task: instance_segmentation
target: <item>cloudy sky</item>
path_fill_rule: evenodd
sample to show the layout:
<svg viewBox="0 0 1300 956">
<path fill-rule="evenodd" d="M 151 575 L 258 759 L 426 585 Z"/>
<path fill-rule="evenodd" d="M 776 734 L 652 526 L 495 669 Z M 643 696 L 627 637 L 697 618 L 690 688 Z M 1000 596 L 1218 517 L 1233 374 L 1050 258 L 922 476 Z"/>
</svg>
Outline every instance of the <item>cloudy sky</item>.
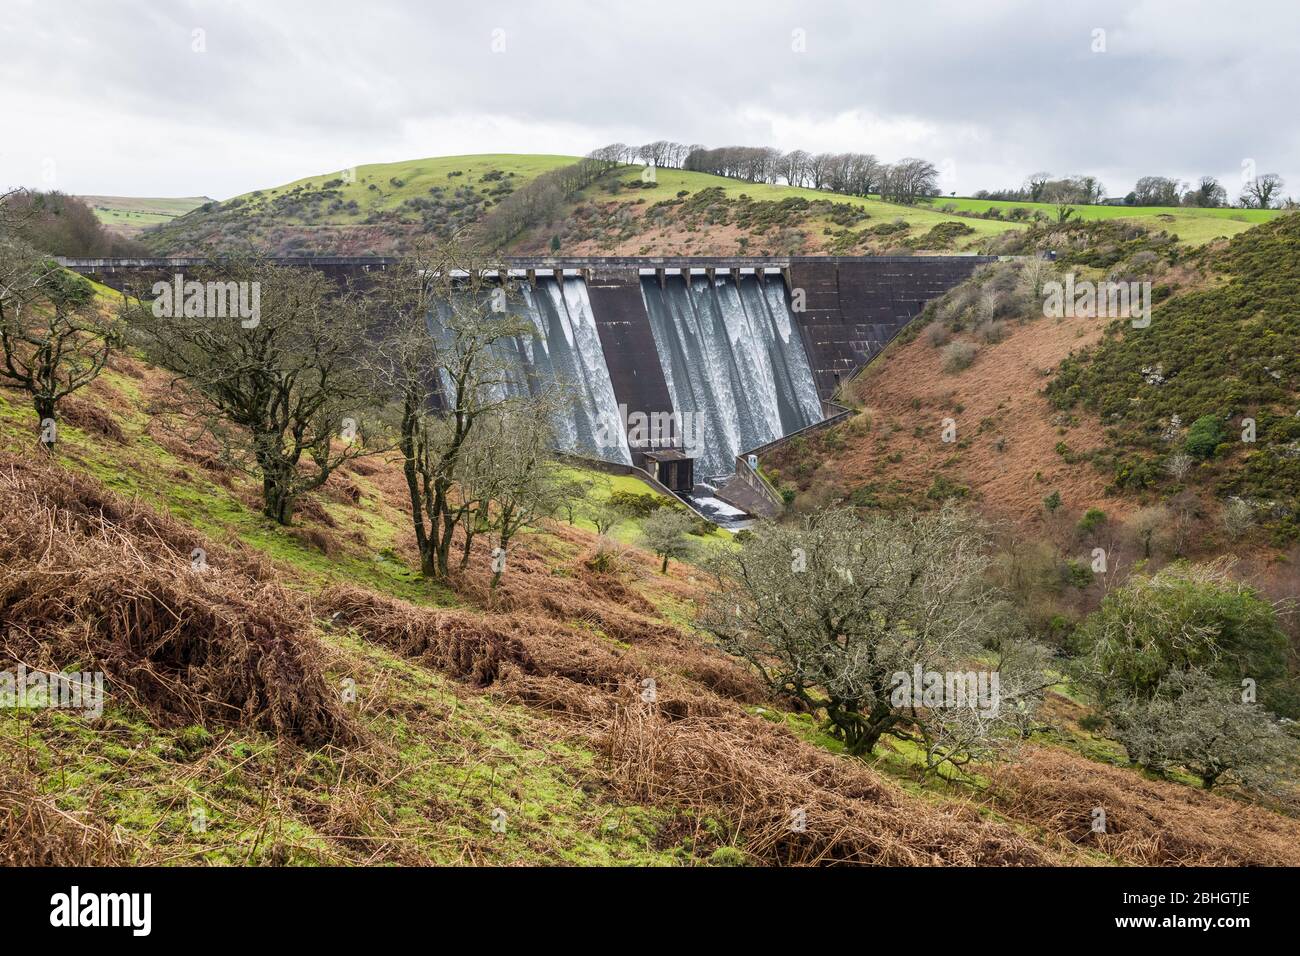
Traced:
<svg viewBox="0 0 1300 956">
<path fill-rule="evenodd" d="M 945 192 L 1018 185 L 1033 170 L 1094 174 L 1121 196 L 1140 175 L 1219 176 L 1235 197 L 1245 162 L 1286 177 L 1288 193 L 1300 194 L 1300 3 L 1290 0 L 1242 2 L 1002 0 L 798 2 L 695 0 L 542 0 L 460 3 L 395 0 L 1 0 L 0 5 L 0 187 L 22 185 L 85 194 L 226 197 L 300 177 L 365 163 L 484 151 L 580 154 L 610 141 L 656 140 L 871 152 L 887 161 L 911 154 L 928 158 L 943 170 Z"/>
</svg>

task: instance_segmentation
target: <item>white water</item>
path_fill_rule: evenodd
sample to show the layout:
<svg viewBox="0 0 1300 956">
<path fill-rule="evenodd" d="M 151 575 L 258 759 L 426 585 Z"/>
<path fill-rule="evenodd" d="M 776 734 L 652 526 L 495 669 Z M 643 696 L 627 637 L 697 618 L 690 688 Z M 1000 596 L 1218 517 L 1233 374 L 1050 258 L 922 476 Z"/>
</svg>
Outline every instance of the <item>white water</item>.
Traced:
<svg viewBox="0 0 1300 956">
<path fill-rule="evenodd" d="M 523 283 L 520 299 L 511 299 L 510 310 L 526 318 L 536 331 L 535 337 L 522 336 L 499 344 L 496 353 L 510 371 L 505 389 L 512 396 L 527 398 L 553 386 L 560 386 L 571 403 L 554 423 L 559 450 L 631 465 L 632 460 L 584 281 L 566 277 L 562 289 L 552 278 L 538 278 L 536 288 Z"/>
<path fill-rule="evenodd" d="M 797 334 L 780 283 L 763 286 L 752 276 L 742 277 L 738 286 L 730 277 L 685 279 L 669 276 L 661 290 L 656 279 L 642 278 L 642 290 L 673 405 L 678 413 L 698 415 L 704 453 L 696 469 L 697 480 L 732 473 L 736 454 L 821 420 L 821 406 L 802 342 Z"/>
</svg>

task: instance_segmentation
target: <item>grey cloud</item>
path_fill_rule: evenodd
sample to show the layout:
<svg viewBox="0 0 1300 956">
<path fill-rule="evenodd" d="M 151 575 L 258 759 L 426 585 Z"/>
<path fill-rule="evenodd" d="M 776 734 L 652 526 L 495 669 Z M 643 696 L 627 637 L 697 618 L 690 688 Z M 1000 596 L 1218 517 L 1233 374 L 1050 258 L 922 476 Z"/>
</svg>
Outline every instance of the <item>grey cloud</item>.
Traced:
<svg viewBox="0 0 1300 956">
<path fill-rule="evenodd" d="M 666 138 L 715 144 L 734 141 L 794 148 L 773 129 L 828 130 L 851 112 L 896 128 L 910 122 L 927 129 L 918 144 L 933 159 L 952 158 L 959 191 L 1015 184 L 1033 169 L 1100 174 L 1115 193 L 1149 172 L 1190 178 L 1206 171 L 1233 180 L 1244 157 L 1300 186 L 1297 133 L 1283 117 L 1299 92 L 1300 8 L 1285 0 L 1242 7 L 1228 2 L 1118 2 L 1046 4 L 1032 0 L 794 3 L 658 0 L 653 4 L 494 2 L 446 5 L 415 2 L 118 2 L 9 0 L 0 29 L 0 105 L 21 127 L 0 146 L 0 183 L 30 181 L 35 155 L 59 155 L 73 192 L 230 194 L 350 163 L 470 151 L 584 151 L 609 140 Z M 872 141 L 869 130 L 823 146 L 874 151 L 889 160 L 910 141 Z M 78 155 L 77 129 L 113 137 L 112 155 Z M 206 53 L 191 52 L 194 29 L 205 30 Z M 1091 51 L 1095 29 L 1106 30 L 1106 53 Z M 806 31 L 807 52 L 790 49 L 795 29 Z M 504 51 L 493 52 L 494 29 L 504 31 Z"/>
</svg>

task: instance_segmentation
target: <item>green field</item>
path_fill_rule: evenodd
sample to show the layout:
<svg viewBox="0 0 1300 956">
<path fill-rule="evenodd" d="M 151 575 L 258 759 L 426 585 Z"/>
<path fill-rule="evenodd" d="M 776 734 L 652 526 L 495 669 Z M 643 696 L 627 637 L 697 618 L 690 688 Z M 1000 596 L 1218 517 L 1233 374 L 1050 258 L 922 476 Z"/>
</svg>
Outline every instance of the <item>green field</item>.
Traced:
<svg viewBox="0 0 1300 956">
<path fill-rule="evenodd" d="M 1133 219 L 1151 230 L 1165 230 L 1177 234 L 1184 243 L 1199 245 L 1218 237 L 1230 237 L 1251 227 L 1282 215 L 1282 210 L 1223 208 L 1120 206 L 1100 205 L 1080 205 L 1074 207 L 1073 217 L 1085 220 L 1102 219 Z M 958 212 L 982 213 L 995 208 L 1005 216 L 1014 208 L 1027 209 L 1031 215 L 1038 210 L 1055 220 L 1057 213 L 1055 204 L 1042 203 L 937 197 L 927 202 L 935 211 L 948 206 Z M 995 220 L 982 220 L 1002 227 L 1005 223 Z"/>
<path fill-rule="evenodd" d="M 90 206 L 101 223 L 120 234 L 130 236 L 138 233 L 144 228 L 173 220 L 210 201 L 205 197 L 157 198 L 84 195 L 78 197 Z"/>
<path fill-rule="evenodd" d="M 637 194 L 650 202 L 673 198 L 681 189 L 693 193 L 712 187 L 721 188 L 726 196 L 733 199 L 746 195 L 755 200 L 776 201 L 793 197 L 850 204 L 862 208 L 878 221 L 905 220 L 914 228 L 928 229 L 940 223 L 957 219 L 975 230 L 972 240 L 1023 227 L 1019 224 L 1001 221 L 970 219 L 950 215 L 922 206 L 909 206 L 883 201 L 877 198 L 853 196 L 808 188 L 748 182 L 709 174 L 672 169 L 658 169 L 655 174 L 656 185 Z M 641 167 L 628 167 L 627 176 L 639 178 Z"/>
</svg>

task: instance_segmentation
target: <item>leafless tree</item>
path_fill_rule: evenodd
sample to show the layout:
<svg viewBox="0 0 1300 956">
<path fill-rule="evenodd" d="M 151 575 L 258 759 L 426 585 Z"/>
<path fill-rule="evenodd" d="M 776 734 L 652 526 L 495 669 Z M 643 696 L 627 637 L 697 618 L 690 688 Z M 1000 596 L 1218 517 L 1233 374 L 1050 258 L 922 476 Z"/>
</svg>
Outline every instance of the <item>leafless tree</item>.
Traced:
<svg viewBox="0 0 1300 956">
<path fill-rule="evenodd" d="M 1035 202 L 1042 201 L 1043 196 L 1043 192 L 1046 187 L 1047 183 L 1051 181 L 1051 173 L 1044 171 L 1032 173 L 1026 178 L 1024 189 L 1027 191 L 1029 200 Z"/>
<path fill-rule="evenodd" d="M 927 708 L 897 697 L 899 674 L 966 671 L 965 662 L 980 654 L 981 642 L 1009 647 L 1010 639 L 998 640 L 1004 619 L 982 579 L 987 564 L 985 536 L 975 519 L 949 505 L 936 513 L 860 518 L 849 508 L 812 513 L 792 523 L 761 525 L 741 547 L 720 554 L 713 568 L 718 578 L 712 596 L 701 609 L 699 624 L 718 638 L 726 650 L 750 663 L 775 693 L 795 699 L 812 712 L 825 712 L 830 726 L 852 755 L 868 755 L 884 733 L 915 741 L 929 719 Z"/>
<path fill-rule="evenodd" d="M 423 575 L 447 580 L 454 534 L 473 514 L 479 496 L 460 494 L 471 461 L 472 443 L 482 422 L 519 402 L 508 391 L 512 370 L 497 348 L 509 340 L 535 334 L 530 322 L 508 308 L 509 288 L 498 280 L 502 268 L 470 241 L 456 237 L 436 247 L 420 247 L 385 271 L 369 297 L 383 327 L 370 365 L 393 407 Z"/>
<path fill-rule="evenodd" d="M 926 160 L 914 158 L 906 158 L 886 168 L 881 181 L 881 195 L 885 200 L 909 205 L 914 204 L 922 198 L 937 194 L 938 170 Z"/>
<path fill-rule="evenodd" d="M 1180 203 L 1185 184 L 1177 180 L 1160 176 L 1144 176 L 1137 180 L 1134 189 L 1135 205 L 1146 206 L 1174 206 Z"/>
<path fill-rule="evenodd" d="M 512 543 L 522 530 L 555 513 L 560 504 L 561 478 L 552 456 L 553 440 L 551 425 L 556 408 L 547 401 L 534 401 L 504 408 L 484 421 L 474 444 L 484 452 L 477 459 L 477 471 L 481 478 L 484 491 L 480 499 L 485 505 L 484 523 L 494 544 L 492 590 L 499 584 Z"/>
<path fill-rule="evenodd" d="M 360 356 L 366 345 L 366 317 L 358 296 L 339 291 L 322 271 L 283 268 L 257 258 L 212 264 L 202 275 L 221 286 L 244 283 L 259 296 L 260 312 L 255 322 L 202 310 L 199 315 L 178 303 L 163 309 L 142 305 L 127 310 L 129 321 L 144 338 L 153 361 L 175 373 L 170 394 L 170 410 L 216 439 L 228 460 L 262 479 L 264 514 L 280 524 L 290 524 L 297 499 L 324 484 L 343 463 L 378 450 L 370 444 L 364 414 L 372 405 L 373 385 L 362 372 Z"/>
<path fill-rule="evenodd" d="M 623 164 L 630 148 L 625 143 L 613 143 L 589 152 L 588 158 L 613 166 Z"/>
<path fill-rule="evenodd" d="M 802 187 L 807 184 L 808 167 L 811 157 L 805 151 L 797 149 L 784 154 L 780 162 L 780 174 L 789 185 Z"/>
<path fill-rule="evenodd" d="M 0 380 L 25 392 L 33 402 L 42 442 L 49 450 L 56 444 L 58 404 L 63 398 L 89 384 L 99 375 L 120 339 L 117 323 L 101 314 L 95 304 L 91 287 L 82 278 L 69 274 L 22 241 L 0 234 Z"/>
</svg>

